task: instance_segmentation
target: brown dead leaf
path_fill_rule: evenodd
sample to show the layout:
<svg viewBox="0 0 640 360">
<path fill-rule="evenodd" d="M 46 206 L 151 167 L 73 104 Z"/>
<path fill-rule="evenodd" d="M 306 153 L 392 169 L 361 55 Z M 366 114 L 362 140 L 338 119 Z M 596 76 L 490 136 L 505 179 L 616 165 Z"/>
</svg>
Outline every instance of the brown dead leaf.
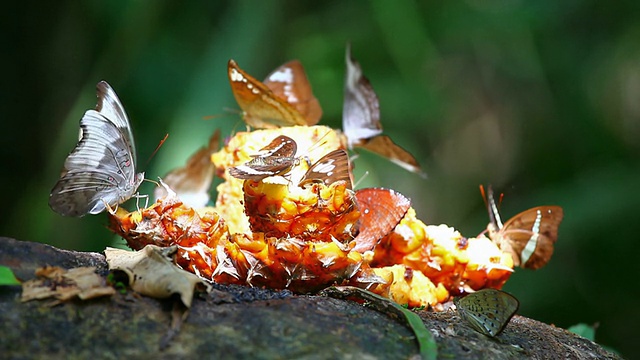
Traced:
<svg viewBox="0 0 640 360">
<path fill-rule="evenodd" d="M 59 267 L 53 267 L 48 266 L 39 268 L 35 272 L 37 278 L 24 282 L 21 300 L 23 302 L 39 299 L 53 298 L 57 300 L 51 304 L 54 305 L 75 297 L 85 300 L 103 296 L 109 296 L 115 294 L 115 289 L 106 285 L 105 281 L 102 277 L 95 273 L 96 267 L 80 267 L 67 270 Z"/>
<path fill-rule="evenodd" d="M 178 248 L 174 246 L 164 248 L 152 245 L 148 245 L 136 252 L 112 248 L 105 249 L 105 256 L 111 270 L 120 270 L 127 274 L 131 288 L 137 292 L 155 298 L 166 298 L 174 294 L 179 294 L 182 302 L 187 308 L 191 305 L 195 285 L 201 284 L 208 285 L 194 274 L 181 269 L 173 263 L 172 258 Z"/>
</svg>

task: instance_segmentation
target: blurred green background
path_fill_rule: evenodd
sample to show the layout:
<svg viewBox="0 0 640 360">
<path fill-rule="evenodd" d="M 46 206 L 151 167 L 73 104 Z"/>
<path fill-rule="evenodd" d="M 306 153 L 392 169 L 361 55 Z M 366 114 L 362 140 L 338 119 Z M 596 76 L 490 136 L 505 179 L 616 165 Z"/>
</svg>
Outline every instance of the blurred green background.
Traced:
<svg viewBox="0 0 640 360">
<path fill-rule="evenodd" d="M 304 3 L 293 1 L 164 1 L 103 1 L 9 2 L 3 12 L 3 78 L 2 105 L 3 199 L 0 235 L 51 244 L 66 249 L 102 251 L 106 245 L 123 244 L 106 229 L 106 215 L 64 218 L 51 211 L 46 202 L 66 156 L 76 144 L 79 120 L 86 109 L 95 107 L 95 84 L 104 78 L 115 88 L 130 116 L 138 147 L 139 168 L 152 180 L 181 164 L 219 127 L 225 136 L 235 127 L 242 128 L 230 90 L 226 74 L 226 63 L 230 57 L 259 79 L 284 62 L 297 57 L 303 63 L 325 113 L 322 123 L 340 128 L 345 44 L 351 40 L 354 54 L 379 95 L 385 132 L 418 157 L 430 177 L 426 181 L 373 155 L 363 154 L 356 162 L 356 178 L 369 171 L 360 186 L 389 186 L 411 197 L 419 217 L 429 224 L 449 223 L 468 237 L 482 232 L 488 220 L 477 185 L 490 183 L 506 196 L 501 209 L 505 219 L 532 206 L 558 204 L 566 210 L 554 256 L 546 267 L 537 271 L 517 270 L 505 288 L 521 301 L 520 314 L 565 328 L 578 322 L 599 323 L 596 341 L 614 348 L 627 358 L 640 358 L 640 350 L 631 338 L 640 319 L 637 256 L 640 200 L 640 2 L 563 1 L 488 1 L 441 2 L 385 1 L 357 2 L 329 1 Z M 171 134 L 156 156 L 147 162 L 158 143 L 167 133 Z M 152 184 L 145 184 L 140 192 L 151 193 Z"/>
</svg>

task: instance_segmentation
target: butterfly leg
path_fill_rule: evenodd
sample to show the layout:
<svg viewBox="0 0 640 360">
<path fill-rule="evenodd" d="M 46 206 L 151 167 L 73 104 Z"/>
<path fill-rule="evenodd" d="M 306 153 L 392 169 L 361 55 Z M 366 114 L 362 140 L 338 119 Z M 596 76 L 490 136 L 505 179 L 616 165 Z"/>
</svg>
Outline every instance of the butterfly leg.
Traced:
<svg viewBox="0 0 640 360">
<path fill-rule="evenodd" d="M 138 193 L 137 192 L 134 196 L 136 199 L 136 207 L 138 212 L 142 211 L 141 210 L 139 204 L 139 200 L 142 198 L 146 199 L 145 200 L 145 206 L 142 208 L 146 208 L 148 207 L 149 195 L 141 195 Z"/>
<path fill-rule="evenodd" d="M 101 200 L 103 203 L 108 212 L 112 215 L 116 215 L 115 214 L 118 208 L 118 204 L 116 204 L 115 209 L 110 206 L 104 199 L 101 199 Z"/>
</svg>

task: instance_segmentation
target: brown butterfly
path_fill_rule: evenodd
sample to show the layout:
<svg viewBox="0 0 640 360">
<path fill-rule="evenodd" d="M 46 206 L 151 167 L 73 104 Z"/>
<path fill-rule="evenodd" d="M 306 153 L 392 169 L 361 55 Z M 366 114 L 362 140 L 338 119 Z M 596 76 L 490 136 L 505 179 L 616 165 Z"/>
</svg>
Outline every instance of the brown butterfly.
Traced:
<svg viewBox="0 0 640 360">
<path fill-rule="evenodd" d="M 345 150 L 339 149 L 331 152 L 325 155 L 314 164 L 312 165 L 299 182 L 299 186 L 302 187 L 310 183 L 321 182 L 328 186 L 338 181 L 346 181 L 348 190 L 352 188 L 351 176 L 349 158 Z"/>
<path fill-rule="evenodd" d="M 259 181 L 270 176 L 282 175 L 289 171 L 298 161 L 295 155 L 297 151 L 297 145 L 295 141 L 289 137 L 281 135 L 272 140 L 267 146 L 260 149 L 259 153 L 254 155 L 252 160 L 242 165 L 229 168 L 229 174 L 239 179 L 249 179 Z"/>
<path fill-rule="evenodd" d="M 360 147 L 382 156 L 404 168 L 425 177 L 416 159 L 408 152 L 395 143 L 387 136 L 382 134 L 383 130 L 380 120 L 379 100 L 369 81 L 363 74 L 359 63 L 352 58 L 349 43 L 346 52 L 346 72 L 344 92 L 343 117 L 343 132 L 347 139 L 349 149 Z"/>
<path fill-rule="evenodd" d="M 489 236 L 502 250 L 511 254 L 515 265 L 524 268 L 537 269 L 547 264 L 553 254 L 554 246 L 558 236 L 558 228 L 563 218 L 563 209 L 558 206 L 540 206 L 529 209 L 514 216 L 503 225 L 493 195 L 492 187 L 488 186 L 486 198 L 490 219 L 488 227 Z M 484 194 L 483 186 L 480 191 Z"/>
<path fill-rule="evenodd" d="M 393 190 L 381 188 L 368 188 L 355 191 L 356 198 L 360 213 L 360 222 L 358 235 L 354 238 L 355 246 L 353 250 L 363 253 L 366 251 L 373 250 L 382 238 L 390 233 L 398 224 L 405 215 L 411 205 L 411 201 L 403 195 Z"/>
<path fill-rule="evenodd" d="M 188 159 L 186 165 L 173 170 L 163 177 L 163 182 L 171 189 L 176 192 L 180 199 L 186 204 L 195 208 L 205 207 L 209 200 L 209 189 L 213 180 L 214 165 L 211 159 L 211 154 L 218 150 L 220 142 L 220 131 L 216 130 L 210 138 L 208 146 L 202 147 Z M 157 199 L 164 196 L 168 193 L 164 187 L 160 186 L 154 190 L 154 197 Z"/>
<path fill-rule="evenodd" d="M 240 68 L 234 60 L 228 60 L 228 75 L 233 94 L 238 104 L 244 112 L 243 116 L 246 123 L 255 128 L 275 128 L 283 126 L 308 125 L 316 125 L 322 116 L 322 110 L 318 101 L 313 94 L 311 87 L 301 63 L 295 59 L 281 66 L 268 75 L 264 82 L 260 82 Z"/>
</svg>

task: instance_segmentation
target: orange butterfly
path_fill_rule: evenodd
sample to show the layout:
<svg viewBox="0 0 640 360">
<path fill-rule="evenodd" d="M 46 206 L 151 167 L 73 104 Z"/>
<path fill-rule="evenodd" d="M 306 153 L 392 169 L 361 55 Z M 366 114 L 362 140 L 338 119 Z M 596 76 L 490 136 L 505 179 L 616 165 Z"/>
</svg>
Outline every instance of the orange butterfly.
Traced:
<svg viewBox="0 0 640 360">
<path fill-rule="evenodd" d="M 322 110 L 318 101 L 313 94 L 311 87 L 301 63 L 295 59 L 281 66 L 268 75 L 264 82 L 260 82 L 240 68 L 234 60 L 228 60 L 228 77 L 236 101 L 243 111 L 243 117 L 247 125 L 256 128 L 275 128 L 283 126 L 308 125 L 316 125 L 322 116 Z"/>
<path fill-rule="evenodd" d="M 384 157 L 406 169 L 426 177 L 415 158 L 408 152 L 395 143 L 387 136 L 382 134 L 382 127 L 380 120 L 379 100 L 369 81 L 363 74 L 359 63 L 352 58 L 351 54 L 350 45 L 347 45 L 346 58 L 346 72 L 344 92 L 343 117 L 343 132 L 347 139 L 349 149 L 356 147 L 361 147 Z"/>
<path fill-rule="evenodd" d="M 534 269 L 540 268 L 548 263 L 554 251 L 554 244 L 557 240 L 558 234 L 558 228 L 563 218 L 563 209 L 558 206 L 541 206 L 532 208 L 518 214 L 503 224 L 500 218 L 491 187 L 489 185 L 485 199 L 488 207 L 490 222 L 487 229 L 490 237 L 502 250 L 511 254 L 515 265 L 523 268 Z M 484 197 L 484 189 L 481 185 L 481 191 Z"/>
<path fill-rule="evenodd" d="M 398 224 L 405 215 L 411 205 L 411 201 L 403 195 L 393 190 L 381 188 L 368 188 L 355 191 L 356 198 L 361 215 L 358 235 L 354 239 L 355 245 L 353 250 L 363 253 L 369 250 L 373 250 L 382 238 L 390 233 Z"/>
</svg>

